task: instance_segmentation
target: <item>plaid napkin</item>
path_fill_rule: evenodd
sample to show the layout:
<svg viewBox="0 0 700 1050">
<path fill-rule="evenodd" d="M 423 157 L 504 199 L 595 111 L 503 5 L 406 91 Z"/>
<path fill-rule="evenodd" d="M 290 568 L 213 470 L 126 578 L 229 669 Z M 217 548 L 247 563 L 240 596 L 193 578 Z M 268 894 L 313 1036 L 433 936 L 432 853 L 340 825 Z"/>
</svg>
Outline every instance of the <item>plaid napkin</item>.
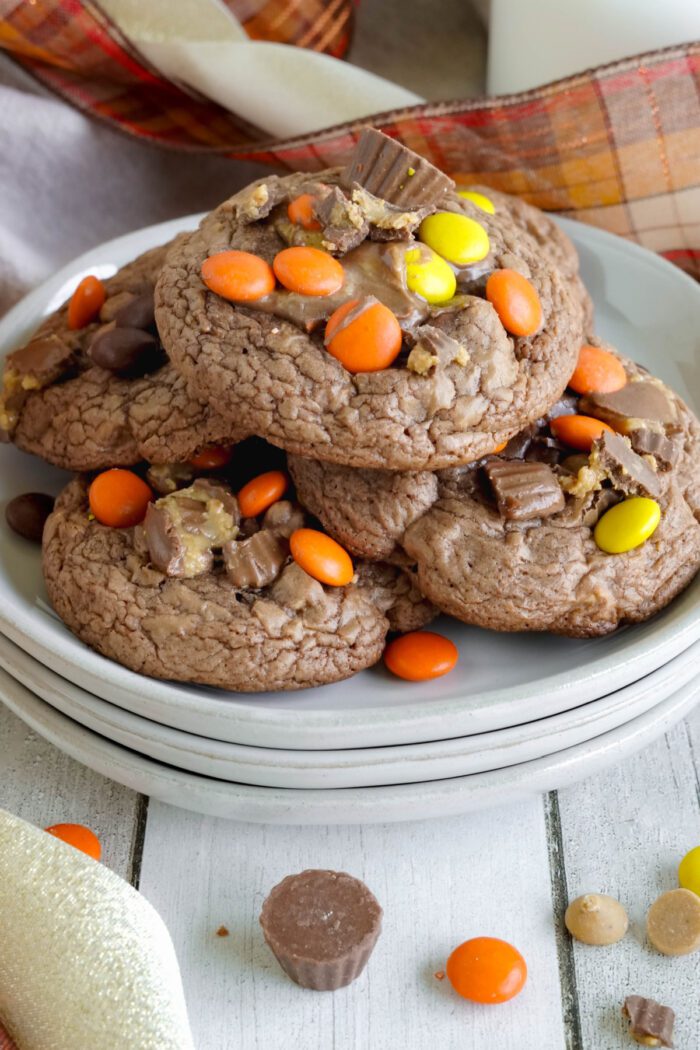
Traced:
<svg viewBox="0 0 700 1050">
<path fill-rule="evenodd" d="M 612 231 L 660 253 L 700 279 L 700 42 L 619 61 L 519 95 L 420 105 L 375 115 L 293 139 L 270 139 L 239 116 L 156 72 L 141 56 L 133 44 L 94 4 L 49 0 L 39 5 L 11 4 L 0 24 L 0 45 L 38 79 L 78 107 L 137 137 L 174 148 L 216 153 L 294 170 L 316 170 L 345 161 L 363 124 L 372 123 L 424 155 L 461 182 L 478 182 L 523 197 L 538 206 Z M 226 5 L 250 39 L 285 41 L 340 57 L 348 45 L 352 19 L 351 0 L 229 0 Z"/>
</svg>

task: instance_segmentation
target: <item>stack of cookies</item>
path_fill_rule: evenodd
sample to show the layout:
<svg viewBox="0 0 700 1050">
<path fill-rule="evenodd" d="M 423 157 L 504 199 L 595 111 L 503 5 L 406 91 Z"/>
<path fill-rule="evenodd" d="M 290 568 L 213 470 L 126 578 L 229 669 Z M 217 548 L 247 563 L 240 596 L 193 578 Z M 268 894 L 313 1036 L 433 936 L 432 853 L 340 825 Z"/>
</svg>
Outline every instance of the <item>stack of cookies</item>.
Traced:
<svg viewBox="0 0 700 1050">
<path fill-rule="evenodd" d="M 594 336 L 591 303 L 579 277 L 574 245 L 548 217 L 527 204 L 479 187 L 463 191 L 424 159 L 374 129 L 364 130 L 346 168 L 260 180 L 206 216 L 198 229 L 144 255 L 104 282 L 91 276 L 5 365 L 0 421 L 4 438 L 58 466 L 81 472 L 61 493 L 43 531 L 44 570 L 50 600 L 70 629 L 99 652 L 143 674 L 246 691 L 301 688 L 346 678 L 380 659 L 389 632 L 414 632 L 442 611 L 466 623 L 503 631 L 538 630 L 590 637 L 651 616 L 688 584 L 700 565 L 700 426 L 671 389 Z"/>
</svg>

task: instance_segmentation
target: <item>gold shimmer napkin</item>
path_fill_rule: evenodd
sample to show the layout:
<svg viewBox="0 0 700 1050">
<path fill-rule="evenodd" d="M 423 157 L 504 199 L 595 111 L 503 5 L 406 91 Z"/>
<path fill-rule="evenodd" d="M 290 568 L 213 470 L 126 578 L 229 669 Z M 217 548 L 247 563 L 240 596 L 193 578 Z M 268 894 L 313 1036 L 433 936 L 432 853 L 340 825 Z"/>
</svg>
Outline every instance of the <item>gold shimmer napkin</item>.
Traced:
<svg viewBox="0 0 700 1050">
<path fill-rule="evenodd" d="M 168 931 L 152 906 L 119 876 L 72 847 L 0 809 L 0 1020 L 20 1050 L 193 1050 L 178 964 Z M 0 1034 L 0 1048 L 9 1045 Z"/>
</svg>

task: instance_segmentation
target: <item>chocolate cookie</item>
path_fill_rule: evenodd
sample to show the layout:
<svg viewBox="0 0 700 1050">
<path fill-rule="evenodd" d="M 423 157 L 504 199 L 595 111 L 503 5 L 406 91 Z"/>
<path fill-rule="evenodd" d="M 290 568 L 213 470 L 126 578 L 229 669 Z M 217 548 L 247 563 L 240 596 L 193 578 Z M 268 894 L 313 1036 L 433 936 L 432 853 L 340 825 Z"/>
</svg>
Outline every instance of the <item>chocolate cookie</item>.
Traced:
<svg viewBox="0 0 700 1050">
<path fill-rule="evenodd" d="M 229 486 L 219 479 L 198 478 L 185 488 L 169 492 L 149 505 L 143 524 L 128 528 L 108 528 L 89 515 L 87 478 L 73 480 L 58 498 L 43 534 L 43 565 L 49 598 L 59 615 L 78 637 L 102 654 L 137 672 L 159 678 L 196 682 L 246 692 L 299 689 L 344 679 L 379 660 L 388 630 L 410 630 L 428 622 L 435 613 L 406 575 L 391 566 L 356 564 L 354 577 L 347 586 L 325 586 L 290 558 L 290 538 L 308 523 L 302 508 L 286 499 L 277 501 L 256 518 L 241 518 L 239 505 Z"/>
<path fill-rule="evenodd" d="M 167 361 L 158 340 L 153 310 L 153 288 L 169 245 L 146 252 L 103 283 L 107 294 L 98 319 L 76 330 L 69 328 L 67 304 L 45 320 L 27 345 L 9 355 L 5 362 L 0 409 L 0 438 L 67 470 L 95 470 L 110 466 L 129 466 L 145 458 L 154 463 L 186 460 L 204 445 L 234 441 L 241 432 L 221 417 L 211 407 L 188 396 L 185 381 Z"/>
<path fill-rule="evenodd" d="M 199 230 L 174 244 L 156 287 L 156 315 L 164 347 L 194 393 L 234 422 L 292 452 L 345 465 L 399 470 L 448 467 L 484 455 L 542 413 L 561 392 L 573 368 L 583 331 L 583 304 L 537 242 L 500 207 L 492 216 L 456 194 L 452 182 L 415 154 L 377 132 L 367 130 L 347 169 L 261 180 L 224 203 L 203 221 Z M 280 273 L 279 254 L 290 246 L 314 248 L 337 259 L 340 287 L 323 294 L 301 292 L 308 285 L 281 277 L 284 288 L 275 287 L 269 263 Z M 539 319 L 526 336 L 512 333 L 487 295 L 487 278 L 496 271 L 515 272 L 539 305 Z M 398 337 L 393 361 L 383 368 L 377 355 L 350 365 L 333 343 L 357 323 L 360 333 L 378 307 L 384 318 L 390 312 Z M 255 270 L 260 283 L 242 290 L 225 283 L 226 298 L 210 289 L 227 262 L 224 251 L 256 256 Z M 419 285 L 414 268 L 449 270 L 452 288 L 441 302 L 439 291 L 414 291 Z M 444 230 L 429 229 L 424 223 L 448 218 L 448 241 L 457 227 L 458 248 L 442 245 Z M 374 355 L 374 342 L 358 339 Z M 299 216 L 298 201 L 306 202 L 307 212 Z M 349 314 L 335 312 L 353 302 Z"/>
<path fill-rule="evenodd" d="M 690 410 L 668 387 L 628 360 L 622 359 L 627 382 L 621 389 L 606 394 L 566 395 L 547 415 L 512 440 L 502 453 L 458 469 L 400 475 L 378 471 L 357 471 L 290 456 L 289 464 L 300 498 L 330 532 L 357 554 L 413 564 L 419 589 L 442 610 L 468 623 L 501 630 L 547 630 L 575 637 L 605 634 L 621 623 L 644 621 L 664 606 L 691 581 L 700 566 L 700 425 Z M 609 426 L 585 453 L 567 445 L 568 429 L 551 421 L 574 413 L 605 421 Z M 612 531 L 617 553 L 610 553 L 610 523 L 595 529 L 613 507 L 647 518 L 619 523 Z M 654 531 L 654 504 L 661 514 Z M 624 549 L 633 537 L 639 545 Z"/>
</svg>

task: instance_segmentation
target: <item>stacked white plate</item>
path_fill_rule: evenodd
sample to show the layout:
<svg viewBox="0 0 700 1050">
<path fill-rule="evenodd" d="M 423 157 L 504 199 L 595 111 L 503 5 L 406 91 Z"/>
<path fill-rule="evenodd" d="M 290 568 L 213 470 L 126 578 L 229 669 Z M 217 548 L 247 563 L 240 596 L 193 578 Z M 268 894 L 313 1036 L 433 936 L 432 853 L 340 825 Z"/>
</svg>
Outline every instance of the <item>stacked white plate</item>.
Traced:
<svg viewBox="0 0 700 1050">
<path fill-rule="evenodd" d="M 379 666 L 334 686 L 285 694 L 238 694 L 144 678 L 97 655 L 72 636 L 47 605 L 38 550 L 10 532 L 4 522 L 0 530 L 0 669 L 0 698 L 32 728 L 87 765 L 135 789 L 183 807 L 232 818 L 283 823 L 350 822 L 411 819 L 457 813 L 561 786 L 627 756 L 667 730 L 700 700 L 700 578 L 653 620 L 601 639 L 574 640 L 541 634 L 497 634 L 446 620 L 436 627 L 456 641 L 461 655 L 457 669 L 441 680 L 412 684 L 393 679 Z M 563 221 L 580 252 L 583 278 L 595 301 L 597 332 L 662 377 L 697 409 L 700 398 L 700 289 L 677 269 L 652 254 L 595 229 Z M 83 256 L 27 297 L 0 324 L 0 349 L 13 349 L 88 271 L 105 277 L 142 251 L 195 224 L 198 216 L 129 234 Z M 67 476 L 7 446 L 0 451 L 0 499 L 4 502 L 26 490 L 58 492 Z"/>
</svg>

